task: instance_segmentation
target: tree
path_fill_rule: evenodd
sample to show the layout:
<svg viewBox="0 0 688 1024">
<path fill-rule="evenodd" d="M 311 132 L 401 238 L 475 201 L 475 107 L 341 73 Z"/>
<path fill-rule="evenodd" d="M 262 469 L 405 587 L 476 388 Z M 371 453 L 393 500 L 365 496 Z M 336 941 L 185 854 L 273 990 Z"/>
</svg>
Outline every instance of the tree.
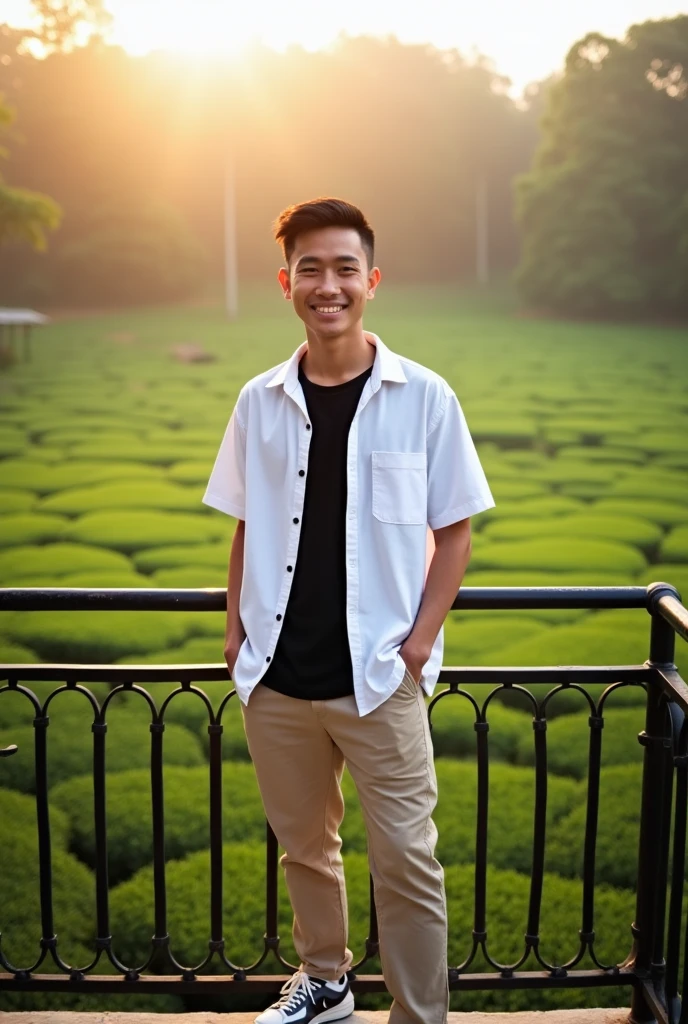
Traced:
<svg viewBox="0 0 688 1024">
<path fill-rule="evenodd" d="M 71 48 L 77 40 L 83 30 L 90 30 L 89 34 L 101 35 L 112 19 L 111 15 L 105 10 L 103 0 L 31 0 L 32 6 L 40 19 L 40 26 L 32 35 L 39 41 L 46 52 L 58 50 L 62 51 Z"/>
<path fill-rule="evenodd" d="M 517 182 L 517 212 L 523 236 L 523 251 L 516 278 L 525 299 L 538 306 L 569 314 L 625 316 L 644 315 L 685 315 L 688 311 L 688 291 L 685 286 L 688 263 L 688 181 L 684 170 L 688 161 L 688 15 L 632 26 L 623 42 L 593 32 L 574 45 L 567 56 L 565 75 L 550 86 L 542 124 L 543 136 L 531 170 Z"/>
<path fill-rule="evenodd" d="M 61 215 L 59 207 L 47 196 L 24 189 L 5 185 L 0 177 L 0 244 L 9 239 L 20 239 L 28 241 L 34 248 L 41 250 L 46 246 L 45 231 L 58 227 Z M 12 112 L 2 101 L 0 96 L 0 129 L 7 129 L 13 118 Z M 6 152 L 0 148 L 0 156 L 4 156 Z"/>
</svg>

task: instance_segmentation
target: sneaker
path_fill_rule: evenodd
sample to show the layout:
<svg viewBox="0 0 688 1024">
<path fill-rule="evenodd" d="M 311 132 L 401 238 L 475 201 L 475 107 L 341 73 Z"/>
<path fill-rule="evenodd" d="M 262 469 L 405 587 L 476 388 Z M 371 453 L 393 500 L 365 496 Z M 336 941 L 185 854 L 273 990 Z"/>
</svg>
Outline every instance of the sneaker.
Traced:
<svg viewBox="0 0 688 1024">
<path fill-rule="evenodd" d="M 346 974 L 339 982 L 329 982 L 310 976 L 302 971 L 298 971 L 282 986 L 280 999 L 256 1018 L 254 1024 L 321 1024 L 325 1022 L 342 1020 L 354 1012 L 354 1000 Z"/>
</svg>

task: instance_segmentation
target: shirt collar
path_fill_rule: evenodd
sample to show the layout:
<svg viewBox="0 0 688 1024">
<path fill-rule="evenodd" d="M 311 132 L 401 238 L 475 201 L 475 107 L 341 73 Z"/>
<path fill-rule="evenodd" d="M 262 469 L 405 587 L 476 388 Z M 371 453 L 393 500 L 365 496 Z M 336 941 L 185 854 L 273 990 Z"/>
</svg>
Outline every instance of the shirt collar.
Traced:
<svg viewBox="0 0 688 1024">
<path fill-rule="evenodd" d="M 400 383 L 406 383 L 407 379 L 400 358 L 385 345 L 378 336 L 371 332 L 366 332 L 366 336 L 375 345 L 376 353 L 372 369 L 371 382 L 373 392 L 377 391 L 384 380 Z M 303 342 L 288 361 L 284 363 L 268 381 L 265 387 L 274 387 L 282 385 L 288 394 L 292 394 L 299 386 L 298 377 L 298 364 L 308 348 L 308 342 Z"/>
</svg>

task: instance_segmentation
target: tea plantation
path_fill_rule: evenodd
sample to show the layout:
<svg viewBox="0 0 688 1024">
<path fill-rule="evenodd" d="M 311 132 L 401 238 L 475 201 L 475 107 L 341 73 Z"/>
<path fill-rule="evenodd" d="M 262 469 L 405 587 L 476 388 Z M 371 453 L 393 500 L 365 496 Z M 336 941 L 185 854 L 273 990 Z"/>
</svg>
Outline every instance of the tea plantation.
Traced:
<svg viewBox="0 0 688 1024">
<path fill-rule="evenodd" d="M 518 317 L 503 296 L 479 299 L 430 290 L 380 292 L 366 324 L 394 349 L 439 371 L 457 390 L 498 505 L 473 520 L 473 554 L 466 585 L 639 584 L 665 579 L 688 595 L 688 337 L 679 328 L 565 323 Z M 0 377 L 0 586 L 223 587 L 233 522 L 200 502 L 234 400 L 245 379 L 288 357 L 301 339 L 298 322 L 271 292 L 247 293 L 241 320 L 228 325 L 217 308 L 159 309 L 55 322 L 36 336 L 32 363 L 17 362 Z M 224 622 L 221 613 L 1 613 L 0 659 L 5 662 L 51 661 L 153 664 L 221 662 Z M 113 700 L 109 720 L 107 803 L 112 923 L 116 954 L 129 965 L 144 961 L 154 928 L 148 710 L 131 692 Z M 644 611 L 539 610 L 449 613 L 445 665 L 631 664 L 647 658 L 650 620 Z M 51 703 L 48 747 L 56 929 L 63 957 L 79 967 L 90 962 L 94 924 L 94 861 L 91 711 L 83 694 L 69 692 Z M 189 965 L 204 958 L 209 928 L 207 714 L 201 700 L 188 693 L 170 701 L 164 742 L 167 876 L 170 930 L 175 955 Z M 490 703 L 489 952 L 503 962 L 517 958 L 526 924 L 532 845 L 534 781 L 531 713 L 523 696 L 509 693 Z M 605 709 L 596 898 L 596 954 L 610 964 L 628 954 L 634 912 L 644 691 L 625 686 L 614 692 Z M 546 873 L 542 920 L 542 953 L 559 963 L 575 954 L 580 917 L 589 709 L 581 693 L 565 690 L 550 703 Z M 0 822 L 12 822 L 3 832 L 0 907 L 3 950 L 16 967 L 34 963 L 39 933 L 32 711 L 21 695 L 0 692 L 0 747 L 17 742 L 20 753 L 0 762 Z M 264 896 L 264 821 L 236 698 L 225 709 L 223 744 L 225 911 L 228 956 L 248 965 L 261 951 Z M 440 789 L 436 819 L 450 905 L 450 964 L 460 963 L 470 949 L 476 809 L 475 716 L 466 699 L 448 695 L 433 710 L 433 732 Z M 349 890 L 352 947 L 359 956 L 367 927 L 366 835 L 353 784 L 345 774 L 346 813 L 342 834 Z M 113 996 L 3 995 L 2 1008 L 183 1009 L 177 997 L 146 997 L 124 1004 Z M 538 994 L 537 1006 L 621 1005 L 628 993 L 604 989 Z M 452 996 L 454 1009 L 533 1008 L 533 995 L 514 992 Z M 214 362 L 175 362 L 172 349 L 184 341 L 199 345 Z M 289 907 L 280 887 L 280 934 L 291 958 Z M 218 683 L 203 686 L 216 707 L 228 686 Z M 155 684 L 150 688 L 159 702 L 172 687 Z M 31 687 L 45 701 L 53 683 Z M 676 661 L 688 677 L 685 644 Z M 96 684 L 88 688 L 101 700 L 108 687 Z M 384 997 L 368 997 L 367 1006 L 388 1005 Z"/>
</svg>

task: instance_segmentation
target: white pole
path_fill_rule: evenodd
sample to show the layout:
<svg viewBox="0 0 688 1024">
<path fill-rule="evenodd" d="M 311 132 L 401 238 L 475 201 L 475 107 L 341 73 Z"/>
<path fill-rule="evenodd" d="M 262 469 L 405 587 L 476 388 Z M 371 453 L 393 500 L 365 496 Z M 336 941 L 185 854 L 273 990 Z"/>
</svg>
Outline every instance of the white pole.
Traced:
<svg viewBox="0 0 688 1024">
<path fill-rule="evenodd" d="M 238 267 L 236 229 L 235 188 L 233 166 L 231 156 L 227 153 L 225 171 L 224 204 L 225 259 L 225 296 L 226 312 L 229 319 L 234 320 L 238 315 Z"/>
<path fill-rule="evenodd" d="M 478 283 L 482 286 L 489 284 L 489 247 L 488 224 L 488 204 L 487 183 L 483 177 L 477 184 L 476 193 L 476 275 Z"/>
</svg>

